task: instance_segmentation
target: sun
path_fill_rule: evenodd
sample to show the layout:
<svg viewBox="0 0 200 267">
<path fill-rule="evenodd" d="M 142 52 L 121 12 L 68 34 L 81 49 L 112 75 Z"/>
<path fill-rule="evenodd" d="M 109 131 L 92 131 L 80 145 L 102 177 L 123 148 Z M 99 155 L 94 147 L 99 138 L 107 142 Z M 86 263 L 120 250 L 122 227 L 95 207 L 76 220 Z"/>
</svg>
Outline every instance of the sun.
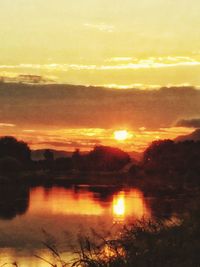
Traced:
<svg viewBox="0 0 200 267">
<path fill-rule="evenodd" d="M 125 141 L 128 137 L 129 134 L 128 134 L 127 130 L 118 130 L 114 132 L 114 138 L 118 141 Z"/>
</svg>

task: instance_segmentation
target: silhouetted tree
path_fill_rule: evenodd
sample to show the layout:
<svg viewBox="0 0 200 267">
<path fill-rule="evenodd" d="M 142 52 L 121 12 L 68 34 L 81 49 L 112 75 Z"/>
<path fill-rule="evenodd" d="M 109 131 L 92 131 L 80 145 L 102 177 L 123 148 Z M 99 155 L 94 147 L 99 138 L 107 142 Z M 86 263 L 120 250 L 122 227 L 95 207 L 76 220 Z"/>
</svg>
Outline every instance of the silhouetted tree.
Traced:
<svg viewBox="0 0 200 267">
<path fill-rule="evenodd" d="M 50 149 L 46 149 L 44 152 L 44 156 L 45 160 L 49 161 L 53 161 L 54 159 L 54 154 Z"/>
<path fill-rule="evenodd" d="M 54 163 L 54 170 L 59 171 L 67 171 L 72 169 L 73 167 L 72 159 L 70 158 L 63 157 L 61 158 L 57 158 Z"/>
<path fill-rule="evenodd" d="M 22 162 L 26 162 L 30 160 L 31 158 L 31 152 L 28 146 L 25 142 L 21 141 L 19 141 L 13 137 L 7 136 L 0 138 L 0 158 L 8 156 L 8 157 L 12 157 Z"/>
<path fill-rule="evenodd" d="M 81 169 L 81 167 L 83 159 L 80 153 L 80 151 L 81 150 L 77 149 L 73 152 L 72 156 L 73 168 L 76 169 Z"/>
<path fill-rule="evenodd" d="M 19 171 L 23 169 L 26 169 L 30 167 L 31 157 L 31 152 L 28 146 L 25 142 L 21 141 L 19 141 L 13 137 L 7 136 L 5 137 L 1 137 L 0 140 L 0 171 L 6 173 L 8 173 L 12 171 Z"/>
<path fill-rule="evenodd" d="M 148 147 L 144 153 L 143 161 L 142 163 L 145 170 L 149 173 L 155 173 L 170 177 L 170 176 L 174 179 L 182 181 L 191 181 L 200 182 L 200 142 L 187 141 L 176 143 L 170 140 L 163 140 L 154 142 Z"/>
<path fill-rule="evenodd" d="M 91 170 L 104 171 L 116 171 L 122 169 L 130 160 L 130 159 L 129 155 L 125 152 L 117 148 L 110 147 L 106 146 L 96 146 L 93 151 L 90 152 L 87 157 L 87 163 L 89 167 Z"/>
<path fill-rule="evenodd" d="M 4 174 L 10 174 L 12 173 L 19 174 L 20 170 L 21 172 L 23 168 L 21 163 L 16 159 L 12 157 L 3 157 L 5 158 L 0 158 L 0 172 Z"/>
<path fill-rule="evenodd" d="M 7 184 L 5 184 L 0 186 L 0 204 L 1 202 L 0 209 L 0 219 L 9 220 L 14 218 L 18 215 L 22 215 L 23 214 L 27 211 L 29 203 L 29 188 L 18 185 L 20 184 L 15 184 L 15 186 L 11 186 Z"/>
<path fill-rule="evenodd" d="M 157 170 L 162 171 L 164 171 L 165 168 L 167 172 L 169 170 L 171 166 L 171 162 L 172 156 L 174 152 L 174 142 L 171 140 L 163 140 L 159 141 L 155 141 L 145 150 L 143 158 L 143 163 L 146 169 L 146 170 L 151 171 Z"/>
</svg>

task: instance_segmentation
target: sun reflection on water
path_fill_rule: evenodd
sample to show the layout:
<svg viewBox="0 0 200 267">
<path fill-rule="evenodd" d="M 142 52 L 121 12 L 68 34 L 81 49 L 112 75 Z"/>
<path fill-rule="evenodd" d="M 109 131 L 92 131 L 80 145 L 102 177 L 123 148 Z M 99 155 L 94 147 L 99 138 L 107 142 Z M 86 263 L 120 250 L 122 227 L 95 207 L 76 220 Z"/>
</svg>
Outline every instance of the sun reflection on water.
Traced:
<svg viewBox="0 0 200 267">
<path fill-rule="evenodd" d="M 105 202 L 99 198 L 92 192 L 87 191 L 83 190 L 76 192 L 72 191 L 74 190 L 59 188 L 53 188 L 47 191 L 40 187 L 32 190 L 30 198 L 29 212 L 33 214 L 50 214 L 53 216 L 60 215 L 64 215 L 68 216 L 72 215 L 89 216 L 101 216 L 107 218 L 112 216 L 114 223 L 123 222 L 129 219 L 139 220 L 145 217 L 145 218 L 150 217 L 150 211 L 146 204 L 146 201 L 141 191 L 134 189 L 130 189 L 121 191 L 114 194 L 108 202 Z"/>
<path fill-rule="evenodd" d="M 113 209 L 113 222 L 116 223 L 120 223 L 126 221 L 124 220 L 128 218 L 132 218 L 138 220 L 139 220 L 143 218 L 149 218 L 150 216 L 150 212 L 146 205 L 144 198 L 142 194 L 139 190 L 135 189 L 125 193 L 124 191 L 119 192 L 118 194 L 114 195 L 113 200 L 113 205 L 112 203 Z"/>
<path fill-rule="evenodd" d="M 113 202 L 113 212 L 114 216 L 120 217 L 124 217 L 125 215 L 125 199 L 124 192 L 121 192 L 119 195 L 115 196 L 114 195 Z"/>
<path fill-rule="evenodd" d="M 147 218 L 151 218 L 151 211 L 149 207 L 147 199 L 145 199 L 143 194 L 140 190 L 133 188 L 125 188 L 120 191 L 116 188 L 98 187 L 100 188 L 87 186 L 88 187 L 72 188 L 55 187 L 49 188 L 40 187 L 32 188 L 30 192 L 29 205 L 26 214 L 17 217 L 8 223 L 0 220 L 2 229 L 5 229 L 5 233 L 9 231 L 17 238 L 20 248 L 24 246 L 24 239 L 29 243 L 33 243 L 34 251 L 38 250 L 37 254 L 52 262 L 54 261 L 45 250 L 41 250 L 40 246 L 42 238 L 40 230 L 41 228 L 46 230 L 54 236 L 63 244 L 63 238 L 65 238 L 64 231 L 69 229 L 70 237 L 72 240 L 77 240 L 77 235 L 80 231 L 84 234 L 90 233 L 91 228 L 100 233 L 112 229 L 118 232 L 124 224 L 142 219 L 143 217 Z M 23 267 L 29 266 L 46 267 L 48 266 L 34 258 L 23 249 L 21 254 L 13 254 L 17 250 L 11 251 L 6 249 L 3 258 L 3 262 L 12 262 L 15 260 Z M 16 239 L 10 239 L 10 246 L 16 246 Z M 113 252 L 106 248 L 107 255 L 112 255 Z M 68 255 L 71 257 L 70 250 Z M 118 227 L 113 227 L 114 224 Z"/>
</svg>

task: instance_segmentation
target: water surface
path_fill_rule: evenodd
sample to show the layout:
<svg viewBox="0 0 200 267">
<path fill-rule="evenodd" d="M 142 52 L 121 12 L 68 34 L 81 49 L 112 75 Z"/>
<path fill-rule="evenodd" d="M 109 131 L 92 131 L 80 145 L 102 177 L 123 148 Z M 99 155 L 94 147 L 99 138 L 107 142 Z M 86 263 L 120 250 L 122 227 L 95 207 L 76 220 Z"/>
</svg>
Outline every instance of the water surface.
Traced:
<svg viewBox="0 0 200 267">
<path fill-rule="evenodd" d="M 75 246 L 78 234 L 85 234 L 90 235 L 92 229 L 99 233 L 116 230 L 118 226 L 128 222 L 133 222 L 144 217 L 151 218 L 156 211 L 155 206 L 150 198 L 145 198 L 142 192 L 135 188 L 121 188 L 101 186 L 97 187 L 81 186 L 72 188 L 54 187 L 51 188 L 37 187 L 31 189 L 22 187 L 7 187 L 3 186 L 0 191 L 0 264 L 17 261 L 20 267 L 34 266 L 35 267 L 46 267 L 48 265 L 34 257 L 35 254 L 52 261 L 51 257 L 42 242 L 56 242 L 60 250 L 66 252 L 65 258 L 71 257 L 72 253 L 72 246 Z M 165 213 L 169 212 L 170 216 L 172 212 L 172 204 L 167 203 L 166 207 L 158 208 L 158 213 L 164 209 Z"/>
</svg>

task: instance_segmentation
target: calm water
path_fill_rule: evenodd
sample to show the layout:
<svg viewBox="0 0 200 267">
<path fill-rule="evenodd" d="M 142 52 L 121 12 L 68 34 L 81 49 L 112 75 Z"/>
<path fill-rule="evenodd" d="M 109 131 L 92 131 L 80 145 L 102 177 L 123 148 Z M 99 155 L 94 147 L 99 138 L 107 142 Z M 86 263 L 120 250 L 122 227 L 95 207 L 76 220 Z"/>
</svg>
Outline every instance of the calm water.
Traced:
<svg viewBox="0 0 200 267">
<path fill-rule="evenodd" d="M 148 198 L 144 198 L 143 193 L 135 188 L 129 189 L 125 188 L 120 190 L 115 188 L 101 187 L 92 188 L 88 187 L 70 188 L 55 187 L 49 188 L 38 187 L 30 189 L 24 188 L 12 188 L 1 187 L 0 194 L 0 266 L 5 263 L 10 263 L 17 261 L 20 267 L 46 267 L 48 265 L 34 257 L 35 254 L 50 260 L 50 256 L 42 243 L 44 241 L 48 242 L 54 240 L 55 238 L 61 251 L 67 251 L 65 257 L 67 258 L 71 257 L 72 253 L 71 245 L 75 245 L 78 234 L 91 234 L 91 228 L 100 233 L 113 229 L 117 229 L 121 224 L 143 218 L 143 217 L 150 218 L 157 213 L 161 215 L 162 211 L 166 216 L 173 216 L 172 207 L 175 208 L 174 204 L 170 201 L 165 201 L 162 205 L 159 201 Z"/>
</svg>

